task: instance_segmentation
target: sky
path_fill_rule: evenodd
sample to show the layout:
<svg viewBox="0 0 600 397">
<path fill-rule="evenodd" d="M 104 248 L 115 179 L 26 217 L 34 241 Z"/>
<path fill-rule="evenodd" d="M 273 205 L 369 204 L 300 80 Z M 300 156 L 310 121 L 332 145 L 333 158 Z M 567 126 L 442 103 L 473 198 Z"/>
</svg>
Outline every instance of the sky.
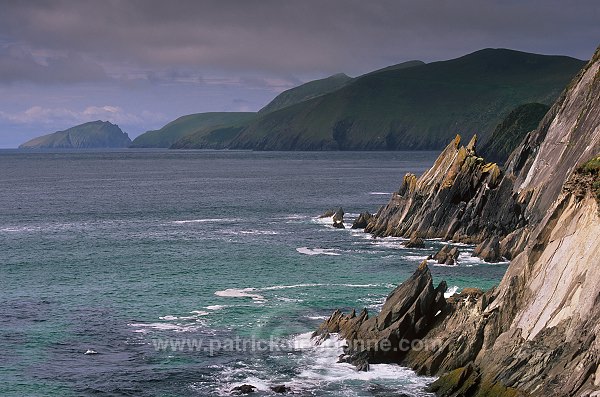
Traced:
<svg viewBox="0 0 600 397">
<path fill-rule="evenodd" d="M 181 115 L 213 111 L 257 111 L 282 91 L 311 80 L 342 72 L 354 77 L 393 64 L 416 59 L 428 62 L 455 58 L 483 48 L 507 48 L 535 53 L 565 55 L 588 60 L 600 42 L 600 0 L 548 0 L 542 1 L 520 0 L 301 0 L 122 0 L 22 1 L 0 0 L 0 148 L 16 147 L 31 138 L 93 120 L 107 120 L 117 124 L 132 138 L 148 130 L 157 129 Z"/>
</svg>

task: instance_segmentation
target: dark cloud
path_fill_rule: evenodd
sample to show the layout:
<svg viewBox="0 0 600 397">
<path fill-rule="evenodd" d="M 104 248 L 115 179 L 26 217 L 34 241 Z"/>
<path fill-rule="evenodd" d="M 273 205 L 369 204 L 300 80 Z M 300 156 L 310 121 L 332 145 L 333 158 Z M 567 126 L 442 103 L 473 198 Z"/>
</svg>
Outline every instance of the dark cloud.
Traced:
<svg viewBox="0 0 600 397">
<path fill-rule="evenodd" d="M 502 47 L 538 53 L 568 55 L 583 59 L 590 57 L 600 40 L 600 2 L 596 0 L 486 0 L 170 0 L 27 0 L 3 0 L 0 5 L 0 146 L 15 146 L 36 135 L 67 128 L 77 122 L 105 117 L 120 122 L 134 136 L 148 129 L 155 129 L 181 115 L 207 111 L 258 110 L 278 93 L 302 82 L 340 72 L 354 76 L 407 60 L 419 59 L 427 62 L 454 58 L 487 47 Z"/>
<path fill-rule="evenodd" d="M 586 59 L 591 55 L 600 37 L 600 3 L 596 0 L 578 0 L 566 3 L 562 0 L 536 1 L 429 0 L 411 1 L 384 0 L 380 1 L 345 0 L 261 1 L 165 1 L 161 0 L 97 1 L 53 1 L 5 2 L 0 18 L 0 34 L 6 38 L 21 41 L 35 49 L 66 50 L 92 56 L 102 63 L 119 63 L 142 67 L 159 68 L 195 67 L 231 71 L 257 71 L 271 73 L 336 72 L 364 72 L 373 68 L 410 59 L 435 60 L 451 58 L 485 47 L 506 47 L 544 53 L 564 54 Z"/>
<path fill-rule="evenodd" d="M 70 52 L 65 55 L 45 56 L 38 55 L 37 58 L 29 49 L 13 44 L 0 47 L 0 82 L 6 83 L 23 82 L 48 83 L 66 83 L 95 82 L 108 80 L 108 76 L 99 64 L 86 60 L 81 55 Z"/>
</svg>

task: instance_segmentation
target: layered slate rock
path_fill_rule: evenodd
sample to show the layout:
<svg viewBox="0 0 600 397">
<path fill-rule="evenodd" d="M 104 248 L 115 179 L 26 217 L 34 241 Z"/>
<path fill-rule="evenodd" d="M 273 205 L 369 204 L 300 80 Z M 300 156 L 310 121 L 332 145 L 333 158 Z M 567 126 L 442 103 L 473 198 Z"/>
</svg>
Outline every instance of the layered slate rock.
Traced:
<svg viewBox="0 0 600 397">
<path fill-rule="evenodd" d="M 351 227 L 353 229 L 362 229 L 366 228 L 369 222 L 373 217 L 373 215 L 367 211 L 363 212 L 356 218 Z"/>
<path fill-rule="evenodd" d="M 480 243 L 491 236 L 503 237 L 527 223 L 523 215 L 523 204 L 515 199 L 512 194 L 513 184 L 511 177 L 506 177 L 495 163 L 488 163 L 476 153 L 477 136 L 474 136 L 466 146 L 460 146 L 461 138 L 458 134 L 440 155 L 432 167 L 419 178 L 412 174 L 406 174 L 398 192 L 394 193 L 388 204 L 380 209 L 364 230 L 378 237 L 392 236 L 401 237 L 409 237 L 416 234 L 423 238 L 441 238 L 459 242 Z"/>
<path fill-rule="evenodd" d="M 460 295 L 449 298 L 441 311 L 423 332 L 422 341 L 428 350 L 412 349 L 396 360 L 421 374 L 440 376 L 430 387 L 440 396 L 486 397 L 491 396 L 572 396 L 592 397 L 600 395 L 600 273 L 598 269 L 600 254 L 600 157 L 600 48 L 590 62 L 574 80 L 538 126 L 511 155 L 496 193 L 490 193 L 489 198 L 497 197 L 518 204 L 525 225 L 507 233 L 496 242 L 492 241 L 498 234 L 478 235 L 482 247 L 501 251 L 508 245 L 519 246 L 500 285 L 484 293 L 477 290 L 463 290 Z M 411 176 L 399 194 L 401 201 L 411 200 L 410 191 L 426 191 L 428 181 L 436 182 L 436 178 L 414 180 Z M 494 208 L 499 221 L 504 216 L 510 219 L 513 214 L 503 213 L 500 201 L 489 200 L 482 204 L 482 212 Z M 429 190 L 427 197 L 433 200 L 440 191 L 441 184 Z M 423 211 L 436 226 L 436 209 Z M 403 203 L 400 212 L 419 211 Z M 420 225 L 420 219 L 414 218 L 408 225 Z M 493 225 L 489 227 L 477 230 L 493 231 Z M 401 222 L 391 228 L 406 226 Z"/>
<path fill-rule="evenodd" d="M 312 336 L 320 342 L 328 338 L 332 332 L 347 340 L 348 344 L 340 360 L 354 364 L 360 370 L 367 370 L 370 363 L 395 362 L 401 359 L 412 341 L 424 335 L 436 320 L 436 315 L 440 314 L 446 304 L 444 296 L 447 286 L 444 281 L 434 288 L 433 281 L 425 260 L 407 281 L 398 286 L 387 298 L 381 311 L 377 316 L 370 318 L 365 308 L 358 316 L 354 311 L 347 316 L 338 311 L 334 312 L 319 328 Z"/>
</svg>

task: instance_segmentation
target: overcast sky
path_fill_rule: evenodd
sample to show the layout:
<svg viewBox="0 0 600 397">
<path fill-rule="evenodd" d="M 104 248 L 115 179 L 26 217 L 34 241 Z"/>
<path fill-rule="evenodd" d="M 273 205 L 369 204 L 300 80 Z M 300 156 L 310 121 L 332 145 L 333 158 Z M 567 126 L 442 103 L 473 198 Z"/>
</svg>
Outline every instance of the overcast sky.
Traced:
<svg viewBox="0 0 600 397">
<path fill-rule="evenodd" d="M 149 129 L 155 129 L 182 115 L 210 111 L 257 111 L 280 92 L 306 81 L 340 72 L 353 76 L 393 64 L 415 59 L 427 62 L 454 58 L 487 47 L 508 48 L 537 53 L 566 55 L 588 60 L 600 42 L 600 0 L 554 0 L 538 1 L 516 0 L 438 0 L 274 1 L 132 0 L 14 1 L 0 0 L 0 147 L 14 147 L 35 136 L 67 128 L 80 123 L 101 119 L 119 124 L 132 138 Z"/>
</svg>

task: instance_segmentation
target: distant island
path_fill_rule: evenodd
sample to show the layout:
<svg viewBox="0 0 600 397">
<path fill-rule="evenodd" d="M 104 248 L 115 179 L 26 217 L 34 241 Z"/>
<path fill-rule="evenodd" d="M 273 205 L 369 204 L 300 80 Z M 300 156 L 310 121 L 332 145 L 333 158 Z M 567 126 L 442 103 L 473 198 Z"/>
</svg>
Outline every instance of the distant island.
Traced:
<svg viewBox="0 0 600 397">
<path fill-rule="evenodd" d="M 26 149 L 76 149 L 99 148 L 126 148 L 130 146 L 132 142 L 126 133 L 121 130 L 118 126 L 107 121 L 99 121 L 89 122 L 61 131 L 37 137 L 26 142 L 19 146 L 19 148 Z"/>
</svg>

